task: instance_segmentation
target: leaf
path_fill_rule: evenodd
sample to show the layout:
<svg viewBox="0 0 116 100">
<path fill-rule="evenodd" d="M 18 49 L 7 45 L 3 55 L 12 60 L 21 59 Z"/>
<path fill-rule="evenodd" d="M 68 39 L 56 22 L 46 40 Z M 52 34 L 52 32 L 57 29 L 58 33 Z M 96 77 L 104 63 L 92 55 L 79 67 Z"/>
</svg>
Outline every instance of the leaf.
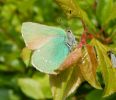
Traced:
<svg viewBox="0 0 116 100">
<path fill-rule="evenodd" d="M 0 88 L 0 99 L 3 100 L 21 100 L 21 98 L 15 94 L 14 94 L 13 90 L 9 89 Z"/>
<path fill-rule="evenodd" d="M 115 100 L 116 96 L 116 94 L 114 94 L 110 96 L 103 98 L 102 93 L 103 95 L 103 90 L 92 90 L 91 92 L 87 94 L 85 98 L 87 98 L 84 100 Z"/>
<path fill-rule="evenodd" d="M 77 63 L 75 63 L 80 61 L 81 60 L 77 58 L 80 58 L 81 54 L 81 49 L 78 49 L 74 50 L 67 58 L 65 62 L 64 60 L 64 64 L 62 66 L 66 67 L 67 66 L 71 66 L 69 67 L 63 71 L 61 72 L 59 73 L 61 74 L 55 75 L 50 75 L 50 80 L 52 91 L 53 96 L 54 100 L 63 100 L 72 93 L 77 89 L 75 88 L 78 88 L 83 81 L 84 81 L 82 76 L 81 73 L 80 69 Z"/>
<path fill-rule="evenodd" d="M 25 94 L 30 97 L 34 99 L 37 99 L 44 98 L 44 95 L 41 90 L 40 84 L 36 81 L 30 78 L 20 78 L 18 81 L 18 83 L 20 87 L 24 94 Z"/>
<path fill-rule="evenodd" d="M 81 59 L 82 55 L 81 48 L 76 48 L 73 52 L 72 51 L 61 65 L 59 69 L 57 70 L 60 71 L 61 71 L 74 65 L 77 64 L 80 59 Z"/>
<path fill-rule="evenodd" d="M 46 98 L 52 98 L 52 95 L 49 82 L 49 78 L 48 75 L 46 75 L 42 73 L 38 72 L 37 74 L 37 72 L 33 75 L 33 79 L 37 80 L 41 85 L 41 88 L 43 93 Z M 45 83 L 46 83 L 46 84 L 45 85 Z"/>
<path fill-rule="evenodd" d="M 27 67 L 29 65 L 31 57 L 32 52 L 33 51 L 29 49 L 25 47 L 26 48 L 23 48 L 21 55 L 21 57 L 26 65 Z"/>
<path fill-rule="evenodd" d="M 99 65 L 100 68 L 99 68 L 102 74 L 105 85 L 104 96 L 108 96 L 113 93 L 116 92 L 116 68 L 114 68 L 111 62 L 111 61 L 108 56 L 107 53 L 110 49 L 106 46 L 105 46 L 98 41 L 94 39 L 93 39 L 91 43 L 94 47 L 95 46 L 98 57 Z"/>
<path fill-rule="evenodd" d="M 75 0 L 55 0 L 58 5 L 63 9 L 65 13 L 69 18 L 76 17 L 80 17 L 81 15 L 81 10 L 79 6 L 77 6 Z"/>
<path fill-rule="evenodd" d="M 97 11 L 96 12 L 97 18 L 100 24 L 103 26 L 105 25 L 108 19 L 111 15 L 113 4 L 113 0 L 98 0 L 97 3 Z"/>
<path fill-rule="evenodd" d="M 105 24 L 108 24 L 110 21 L 115 19 L 116 17 L 116 2 L 113 3 L 112 11 L 110 12 L 110 16 L 108 18 L 105 22 Z"/>
<path fill-rule="evenodd" d="M 75 0 L 55 0 L 56 2 L 63 10 L 68 17 L 69 18 L 77 17 L 81 19 L 84 23 L 85 24 L 88 26 L 89 26 L 90 30 L 92 30 L 92 32 L 95 32 L 96 30 L 94 24 L 93 26 L 93 22 L 92 24 L 88 17 L 87 13 L 83 10 L 82 10 L 78 4 Z"/>
<path fill-rule="evenodd" d="M 91 91 L 88 95 L 87 93 L 86 100 L 104 100 L 106 99 L 102 99 L 102 95 L 103 91 L 99 90 L 95 90 Z"/>
<path fill-rule="evenodd" d="M 84 80 L 81 74 L 81 72 L 79 68 L 79 66 L 74 66 L 72 67 L 71 67 L 67 69 L 59 74 L 55 76 L 56 75 L 50 75 L 50 80 L 52 91 L 53 96 L 53 100 L 63 100 L 77 89 Z"/>
<path fill-rule="evenodd" d="M 0 89 L 0 98 L 3 100 L 9 100 L 9 92 L 8 94 L 9 90 L 5 89 Z"/>
<path fill-rule="evenodd" d="M 89 83 L 94 87 L 98 89 L 101 89 L 100 83 L 98 82 L 96 74 L 96 71 L 98 64 L 95 51 L 93 46 L 87 45 L 86 45 L 84 49 L 83 54 L 82 63 L 78 66 L 80 66 L 81 72 L 85 80 Z"/>
<path fill-rule="evenodd" d="M 45 88 L 44 85 L 44 84 L 50 84 L 48 82 L 48 78 L 45 78 L 48 76 L 43 76 L 45 77 L 39 77 L 37 81 L 37 79 L 35 80 L 36 79 L 26 78 L 22 78 L 18 79 L 18 83 L 23 93 L 28 96 L 34 99 L 41 99 L 50 98 L 50 93 L 48 93 L 47 92 L 49 91 L 50 92 L 50 87 L 49 89 L 48 85 L 45 85 Z M 46 96 L 46 93 L 48 94 Z"/>
<path fill-rule="evenodd" d="M 87 3 L 91 5 L 93 5 L 95 1 L 96 0 L 86 0 Z"/>
</svg>

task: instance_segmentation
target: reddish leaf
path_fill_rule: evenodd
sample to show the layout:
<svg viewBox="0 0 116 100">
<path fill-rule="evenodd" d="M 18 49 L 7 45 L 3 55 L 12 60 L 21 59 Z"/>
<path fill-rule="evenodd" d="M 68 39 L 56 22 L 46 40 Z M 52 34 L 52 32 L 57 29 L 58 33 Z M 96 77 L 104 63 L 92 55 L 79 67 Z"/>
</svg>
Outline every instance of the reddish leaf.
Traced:
<svg viewBox="0 0 116 100">
<path fill-rule="evenodd" d="M 61 64 L 60 68 L 57 70 L 61 71 L 74 65 L 78 63 L 82 56 L 81 48 L 77 49 L 79 48 L 76 49 L 72 52 L 71 52 L 63 63 L 64 64 Z"/>
<path fill-rule="evenodd" d="M 102 88 L 101 87 L 99 83 L 96 78 L 96 71 L 98 64 L 95 52 L 94 47 L 89 45 L 86 45 L 83 52 L 82 64 L 81 62 L 80 67 L 82 74 L 86 81 L 88 81 L 88 83 L 89 83 L 94 87 L 98 89 Z"/>
<path fill-rule="evenodd" d="M 80 47 L 79 49 L 75 49 L 75 50 L 71 52 L 67 58 L 61 66 L 59 70 L 60 71 L 62 71 L 57 75 L 50 75 L 50 81 L 52 89 L 53 96 L 54 100 L 63 100 L 69 95 L 75 91 L 75 89 L 79 87 L 80 85 L 84 80 L 79 67 L 78 64 L 78 63 L 80 60 L 82 56 L 81 49 Z"/>
<path fill-rule="evenodd" d="M 110 49 L 106 46 L 105 46 L 98 41 L 94 39 L 93 39 L 91 43 L 91 44 L 95 46 L 97 52 L 99 64 L 99 68 L 102 74 L 105 85 L 104 96 L 107 96 L 115 92 L 116 92 L 116 68 L 113 67 L 112 63 L 107 54 L 107 53 Z"/>
</svg>

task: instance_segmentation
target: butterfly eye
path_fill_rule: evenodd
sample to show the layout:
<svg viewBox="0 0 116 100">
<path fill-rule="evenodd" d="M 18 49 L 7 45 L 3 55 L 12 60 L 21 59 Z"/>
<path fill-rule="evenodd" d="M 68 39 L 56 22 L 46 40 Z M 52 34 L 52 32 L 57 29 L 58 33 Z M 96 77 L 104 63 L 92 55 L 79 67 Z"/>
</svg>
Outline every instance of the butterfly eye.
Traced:
<svg viewBox="0 0 116 100">
<path fill-rule="evenodd" d="M 67 34 L 71 34 L 72 32 L 69 28 L 67 31 L 66 29 Z"/>
<path fill-rule="evenodd" d="M 67 32 L 71 32 L 69 29 Z"/>
</svg>

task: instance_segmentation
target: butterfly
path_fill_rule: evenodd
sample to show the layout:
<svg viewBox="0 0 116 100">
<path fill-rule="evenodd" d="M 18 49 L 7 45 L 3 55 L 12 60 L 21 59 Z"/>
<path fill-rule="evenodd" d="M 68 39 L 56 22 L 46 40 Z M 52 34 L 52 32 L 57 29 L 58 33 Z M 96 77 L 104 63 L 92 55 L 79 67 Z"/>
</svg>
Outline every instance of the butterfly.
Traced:
<svg viewBox="0 0 116 100">
<path fill-rule="evenodd" d="M 110 58 L 114 69 L 115 67 L 116 69 L 116 56 L 115 55 L 112 51 L 108 51 L 108 55 Z"/>
<path fill-rule="evenodd" d="M 69 53 L 70 53 L 72 49 L 77 43 L 74 36 L 71 31 L 72 30 L 66 30 L 66 31 L 61 28 L 50 26 L 45 25 L 37 23 L 27 22 L 23 22 L 21 30 L 22 36 L 26 45 L 29 49 L 33 50 L 33 53 L 31 57 L 31 62 L 34 67 L 41 72 L 47 73 L 49 74 L 53 74 L 57 73 L 55 72 L 64 61 Z"/>
</svg>

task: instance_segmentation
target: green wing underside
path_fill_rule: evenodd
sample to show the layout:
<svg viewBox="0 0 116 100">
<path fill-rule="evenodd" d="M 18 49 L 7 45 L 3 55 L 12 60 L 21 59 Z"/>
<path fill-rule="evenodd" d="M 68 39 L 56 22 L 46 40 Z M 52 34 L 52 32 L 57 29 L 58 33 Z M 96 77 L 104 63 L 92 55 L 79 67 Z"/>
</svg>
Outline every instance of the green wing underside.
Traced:
<svg viewBox="0 0 116 100">
<path fill-rule="evenodd" d="M 37 49 L 48 42 L 48 41 L 53 39 L 54 38 L 59 36 L 66 37 L 66 33 L 63 29 L 55 27 L 43 25 L 41 24 L 29 22 L 25 22 L 25 24 L 24 22 L 21 29 L 22 35 L 23 37 L 27 47 L 33 50 Z"/>
<path fill-rule="evenodd" d="M 42 72 L 48 73 L 52 73 L 51 74 L 55 72 L 53 71 L 59 68 L 57 67 L 59 67 L 62 62 L 63 64 L 63 62 L 66 58 L 69 52 L 69 49 L 65 43 L 65 38 L 63 37 L 57 37 L 53 39 L 37 50 L 35 50 L 32 56 L 32 65 L 37 69 Z"/>
<path fill-rule="evenodd" d="M 66 44 L 67 37 L 66 33 L 63 29 L 50 26 L 48 26 L 36 23 L 28 22 L 24 23 L 23 23 L 21 31 L 22 33 L 22 35 L 24 39 L 26 46 L 31 49 L 35 51 L 34 52 L 32 55 L 32 65 L 37 69 L 42 72 L 49 73 L 54 73 L 54 70 L 58 69 L 58 67 L 59 67 L 62 62 L 63 64 L 63 62 L 67 56 L 69 52 L 69 49 L 67 45 Z"/>
</svg>

